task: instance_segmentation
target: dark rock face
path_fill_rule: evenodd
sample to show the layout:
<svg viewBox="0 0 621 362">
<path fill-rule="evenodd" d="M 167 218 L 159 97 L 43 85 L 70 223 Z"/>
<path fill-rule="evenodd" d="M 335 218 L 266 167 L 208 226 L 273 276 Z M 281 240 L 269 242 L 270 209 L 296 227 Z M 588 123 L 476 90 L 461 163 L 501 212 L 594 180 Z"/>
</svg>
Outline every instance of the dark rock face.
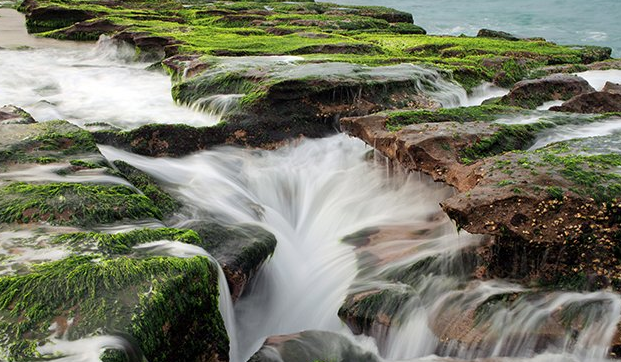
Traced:
<svg viewBox="0 0 621 362">
<path fill-rule="evenodd" d="M 511 34 L 506 32 L 487 29 L 482 29 L 477 33 L 477 37 L 494 38 L 504 39 L 505 40 L 516 41 L 520 40 L 520 39 Z"/>
<path fill-rule="evenodd" d="M 378 362 L 379 358 L 375 355 L 355 345 L 348 339 L 342 335 L 330 332 L 316 331 L 305 331 L 297 334 L 269 337 L 262 348 L 254 355 L 250 358 L 249 362 L 289 362 L 312 361 L 331 361 L 333 360 L 345 362 Z"/>
<path fill-rule="evenodd" d="M 53 6 L 39 7 L 35 0 L 26 0 L 20 5 L 19 10 L 26 12 L 27 19 L 26 24 L 28 31 L 32 33 L 36 33 L 58 29 L 70 26 L 76 23 L 85 21 L 97 17 L 99 14 L 93 11 L 67 8 L 58 6 Z"/>
<path fill-rule="evenodd" d="M 621 93 L 599 92 L 591 92 L 576 96 L 561 105 L 550 108 L 553 111 L 580 113 L 598 113 L 621 112 Z"/>
<path fill-rule="evenodd" d="M 558 100 L 567 100 L 574 96 L 589 92 L 593 92 L 594 90 L 587 81 L 579 77 L 565 74 L 555 74 L 540 79 L 526 80 L 518 82 L 509 93 L 500 100 L 501 104 L 533 109 L 541 105 L 547 101 Z"/>
<path fill-rule="evenodd" d="M 111 34 L 122 30 L 126 27 L 115 24 L 109 20 L 105 19 L 96 19 L 98 20 L 79 22 L 67 28 L 59 30 L 55 35 L 58 38 L 74 40 L 97 40 L 101 34 Z"/>
<path fill-rule="evenodd" d="M 182 225 L 197 232 L 204 241 L 203 247 L 214 257 L 222 267 L 228 282 L 232 298 L 236 300 L 242 295 L 249 282 L 263 264 L 271 257 L 275 250 L 277 242 L 274 235 L 257 226 L 247 225 L 224 225 L 217 223 L 199 222 Z"/>
<path fill-rule="evenodd" d="M 113 39 L 125 42 L 135 47 L 139 50 L 139 57 L 141 61 L 154 62 L 173 56 L 177 54 L 177 48 L 180 42 L 170 37 L 154 36 L 148 33 L 138 32 L 122 31 L 113 36 Z"/>
</svg>

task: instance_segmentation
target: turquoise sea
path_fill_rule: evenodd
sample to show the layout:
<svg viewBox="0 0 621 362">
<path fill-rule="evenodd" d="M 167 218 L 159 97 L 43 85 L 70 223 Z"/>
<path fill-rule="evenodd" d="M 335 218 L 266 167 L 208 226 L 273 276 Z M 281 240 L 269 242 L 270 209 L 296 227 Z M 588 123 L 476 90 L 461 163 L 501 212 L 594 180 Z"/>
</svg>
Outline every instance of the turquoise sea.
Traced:
<svg viewBox="0 0 621 362">
<path fill-rule="evenodd" d="M 343 5 L 368 5 L 387 6 L 412 13 L 416 24 L 425 28 L 430 34 L 475 35 L 479 29 L 484 28 L 506 31 L 518 36 L 529 37 L 542 37 L 560 44 L 586 44 L 606 46 L 613 48 L 613 55 L 621 58 L 621 0 L 332 0 Z"/>
</svg>

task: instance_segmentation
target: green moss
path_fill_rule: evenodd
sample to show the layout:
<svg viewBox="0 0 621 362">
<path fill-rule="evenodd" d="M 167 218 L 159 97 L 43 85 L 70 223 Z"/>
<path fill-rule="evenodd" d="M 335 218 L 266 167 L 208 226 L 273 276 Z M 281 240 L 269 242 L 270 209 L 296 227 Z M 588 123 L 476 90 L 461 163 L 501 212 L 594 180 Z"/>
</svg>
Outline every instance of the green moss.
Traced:
<svg viewBox="0 0 621 362">
<path fill-rule="evenodd" d="M 71 156 L 92 153 L 97 153 L 98 149 L 93 137 L 90 133 L 79 128 L 65 121 L 51 121 L 43 123 L 27 124 L 14 126 L 16 134 L 15 138 L 20 141 L 6 146 L 3 150 L 0 150 L 0 164 L 5 163 L 29 163 L 33 162 L 42 163 L 58 162 L 63 158 Z"/>
<path fill-rule="evenodd" d="M 131 336 L 149 361 L 191 360 L 203 355 L 216 353 L 226 357 L 228 350 L 228 340 L 218 308 L 217 272 L 207 258 L 199 257 L 185 259 L 175 258 L 151 258 L 138 260 L 124 257 L 113 259 L 82 256 L 33 266 L 33 271 L 25 275 L 0 277 L 0 310 L 3 317 L 0 321 L 0 330 L 5 337 L 1 343 L 8 351 L 8 361 L 27 360 L 39 357 L 32 347 L 46 340 L 50 336 L 49 326 L 56 320 L 75 319 L 67 338 L 75 339 L 95 333 L 123 332 Z"/>
<path fill-rule="evenodd" d="M 495 120 L 504 115 L 514 114 L 521 111 L 519 108 L 491 105 L 482 105 L 484 106 L 464 107 L 447 109 L 429 110 L 397 111 L 389 113 L 386 128 L 391 131 L 397 131 L 407 125 L 414 124 L 448 122 L 459 122 L 459 123 L 480 121 L 481 122 L 490 122 Z"/>
<path fill-rule="evenodd" d="M 70 163 L 72 166 L 83 169 L 95 169 L 104 167 L 105 166 L 100 163 L 99 164 L 88 161 L 76 159 L 77 160 L 71 160 Z"/>
<path fill-rule="evenodd" d="M 536 123 L 520 125 L 499 125 L 499 129 L 491 136 L 480 140 L 471 146 L 461 151 L 462 162 L 469 163 L 484 158 L 510 151 L 523 149 L 530 145 L 535 138 L 538 132 L 542 130 L 553 126 L 552 123 Z M 468 162 L 464 162 L 467 158 Z"/>
<path fill-rule="evenodd" d="M 617 154 L 607 154 L 589 155 L 570 153 L 568 154 L 564 152 L 571 152 L 571 148 L 568 148 L 568 143 L 561 143 L 549 148 L 545 148 L 537 151 L 538 154 L 546 164 L 556 168 L 561 175 L 579 187 L 575 190 L 580 194 L 591 197 L 599 201 L 603 201 L 612 199 L 621 196 L 621 175 L 614 170 L 621 166 L 621 155 Z"/>
<path fill-rule="evenodd" d="M 175 241 L 197 245 L 201 245 L 201 239 L 197 233 L 191 230 L 168 228 L 160 228 L 156 229 L 139 229 L 122 233 L 112 234 L 89 232 L 70 233 L 61 235 L 54 238 L 53 242 L 57 243 L 66 244 L 79 249 L 92 245 L 96 247 L 100 252 L 108 254 L 127 254 L 131 252 L 133 246 L 154 241 L 167 240 Z"/>
<path fill-rule="evenodd" d="M 123 219 L 162 218 L 162 213 L 147 197 L 137 194 L 127 186 L 111 186 L 65 183 L 33 184 L 19 182 L 0 187 L 0 222 L 12 223 L 17 222 L 24 223 L 46 221 L 54 224 L 85 225 L 114 222 Z"/>
<path fill-rule="evenodd" d="M 156 180 L 144 172 L 130 165 L 123 161 L 118 160 L 114 162 L 114 164 L 123 176 L 147 197 L 165 214 L 169 214 L 177 210 L 181 207 L 181 203 L 174 199 L 159 186 Z"/>
<path fill-rule="evenodd" d="M 191 2 L 185 7 L 174 1 L 163 1 L 154 6 L 153 1 L 132 1 L 108 6 L 76 0 L 48 0 L 39 2 L 40 7 L 57 6 L 82 12 L 87 11 L 98 19 L 106 19 L 117 25 L 128 26 L 128 31 L 145 32 L 155 36 L 171 38 L 180 42 L 180 52 L 190 54 L 231 55 L 271 55 L 302 54 L 307 61 L 341 61 L 372 65 L 394 64 L 403 62 L 427 64 L 455 72 L 457 80 L 469 88 L 485 80 L 495 79 L 497 74 L 502 73 L 502 77 L 496 78 L 505 86 L 526 76 L 528 71 L 550 64 L 571 63 L 577 64 L 607 58 L 606 52 L 599 48 L 565 47 L 543 41 L 512 41 L 501 39 L 441 36 L 427 36 L 422 28 L 414 25 L 410 14 L 382 7 L 342 6 L 333 4 L 309 2 L 291 3 L 274 1 L 258 2 L 237 1 L 233 2 L 215 1 L 208 4 Z M 30 19 L 33 26 L 56 29 L 71 25 L 73 17 L 33 23 L 40 20 Z M 482 65 L 487 58 L 509 57 L 497 70 Z M 352 57 L 350 53 L 356 48 L 371 50 Z M 82 39 L 92 39 L 94 34 L 85 33 L 75 35 Z M 62 37 L 62 31 L 44 33 L 44 35 Z M 273 10 L 266 13 L 266 6 Z"/>
<path fill-rule="evenodd" d="M 564 197 L 564 193 L 563 189 L 557 186 L 548 186 L 550 187 L 546 187 L 546 191 L 549 195 L 552 198 L 557 200 L 562 201 Z"/>
</svg>

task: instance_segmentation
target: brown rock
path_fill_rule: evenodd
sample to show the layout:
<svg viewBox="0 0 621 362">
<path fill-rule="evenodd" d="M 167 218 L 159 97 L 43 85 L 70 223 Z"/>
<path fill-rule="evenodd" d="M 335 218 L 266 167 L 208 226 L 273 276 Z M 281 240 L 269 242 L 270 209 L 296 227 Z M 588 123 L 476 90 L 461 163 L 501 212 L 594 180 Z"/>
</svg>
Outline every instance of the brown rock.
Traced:
<svg viewBox="0 0 621 362">
<path fill-rule="evenodd" d="M 598 113 L 621 112 L 621 92 L 615 91 L 614 93 L 601 91 L 603 92 L 592 92 L 578 95 L 572 98 L 560 106 L 556 106 L 549 109 L 553 111 L 581 113 Z"/>
<path fill-rule="evenodd" d="M 602 90 L 604 92 L 619 94 L 621 94 L 621 84 L 614 83 L 610 82 L 606 82 Z"/>
<path fill-rule="evenodd" d="M 516 83 L 510 93 L 503 97 L 500 102 L 502 104 L 532 109 L 537 107 L 548 101 L 557 100 L 567 100 L 574 96 L 589 92 L 593 92 L 594 90 L 585 79 L 576 76 L 564 74 L 554 74 L 540 79 L 526 80 Z"/>
</svg>

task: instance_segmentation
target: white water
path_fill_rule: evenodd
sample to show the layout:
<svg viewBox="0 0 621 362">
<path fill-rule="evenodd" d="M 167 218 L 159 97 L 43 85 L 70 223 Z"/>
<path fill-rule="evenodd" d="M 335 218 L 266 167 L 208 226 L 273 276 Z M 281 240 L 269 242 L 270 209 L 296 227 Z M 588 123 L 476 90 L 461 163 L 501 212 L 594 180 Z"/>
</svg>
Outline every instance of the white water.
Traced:
<svg viewBox="0 0 621 362">
<path fill-rule="evenodd" d="M 276 253 L 235 306 L 237 357 L 231 361 L 245 361 L 268 336 L 293 333 L 310 329 L 346 332 L 336 313 L 347 293 L 378 288 L 411 288 L 404 286 L 386 284 L 377 278 L 391 269 L 409 265 L 428 256 L 438 255 L 454 266 L 463 248 L 476 244 L 480 239 L 466 235 L 459 235 L 445 216 L 438 216 L 438 202 L 450 194 L 450 189 L 423 180 L 413 174 L 405 175 L 365 160 L 366 149 L 362 142 L 339 135 L 327 139 L 307 141 L 275 151 L 255 151 L 227 148 L 201 153 L 181 159 L 152 159 L 134 155 L 108 147 L 101 148 L 108 159 L 122 159 L 173 185 L 174 192 L 182 196 L 190 207 L 188 218 L 199 219 L 209 216 L 228 222 L 256 223 L 273 232 L 279 241 Z M 540 358 L 543 354 L 554 358 L 595 361 L 603 358 L 618 319 L 621 300 L 616 294 L 608 293 L 543 295 L 531 304 L 521 303 L 509 310 L 501 310 L 492 316 L 497 322 L 483 332 L 485 345 L 454 346 L 443 344 L 432 331 L 431 323 L 440 316 L 464 314 L 492 295 L 522 291 L 522 287 L 501 282 L 469 282 L 465 275 L 446 266 L 439 274 L 422 275 L 414 290 L 414 296 L 401 311 L 404 322 L 401 326 L 377 332 L 379 349 L 386 360 L 442 359 L 435 354 L 465 359 L 496 357 Z M 602 308 L 593 309 L 598 314 L 577 338 L 577 342 L 562 334 L 558 343 L 539 349 L 542 340 L 537 331 L 537 323 L 551 316 L 559 307 L 573 303 L 588 305 L 594 299 L 604 300 Z M 368 227 L 390 227 L 431 230 L 427 236 L 412 239 L 397 237 L 366 250 L 379 258 L 380 262 L 357 264 L 355 247 L 338 242 L 344 236 Z M 510 324 L 511 328 L 497 327 Z"/>
<path fill-rule="evenodd" d="M 133 62 L 134 50 L 121 46 L 105 38 L 95 45 L 69 42 L 56 42 L 48 40 L 36 40 L 23 34 L 23 17 L 14 10 L 1 9 L 0 18 L 2 29 L 0 48 L 0 105 L 13 104 L 25 109 L 38 121 L 64 119 L 80 125 L 92 122 L 107 122 L 124 129 L 134 128 L 148 123 L 182 123 L 198 126 L 213 125 L 219 121 L 219 115 L 210 115 L 176 105 L 171 96 L 171 82 L 168 75 L 155 71 L 145 70 L 150 64 Z M 15 48 L 20 45 L 27 45 L 27 49 Z M 11 47 L 2 50 L 2 45 Z"/>
<path fill-rule="evenodd" d="M 610 82 L 614 83 L 621 84 L 621 70 L 601 70 L 597 71 L 588 71 L 575 74 L 587 80 L 592 87 L 599 91 L 603 88 L 606 82 Z"/>
</svg>

